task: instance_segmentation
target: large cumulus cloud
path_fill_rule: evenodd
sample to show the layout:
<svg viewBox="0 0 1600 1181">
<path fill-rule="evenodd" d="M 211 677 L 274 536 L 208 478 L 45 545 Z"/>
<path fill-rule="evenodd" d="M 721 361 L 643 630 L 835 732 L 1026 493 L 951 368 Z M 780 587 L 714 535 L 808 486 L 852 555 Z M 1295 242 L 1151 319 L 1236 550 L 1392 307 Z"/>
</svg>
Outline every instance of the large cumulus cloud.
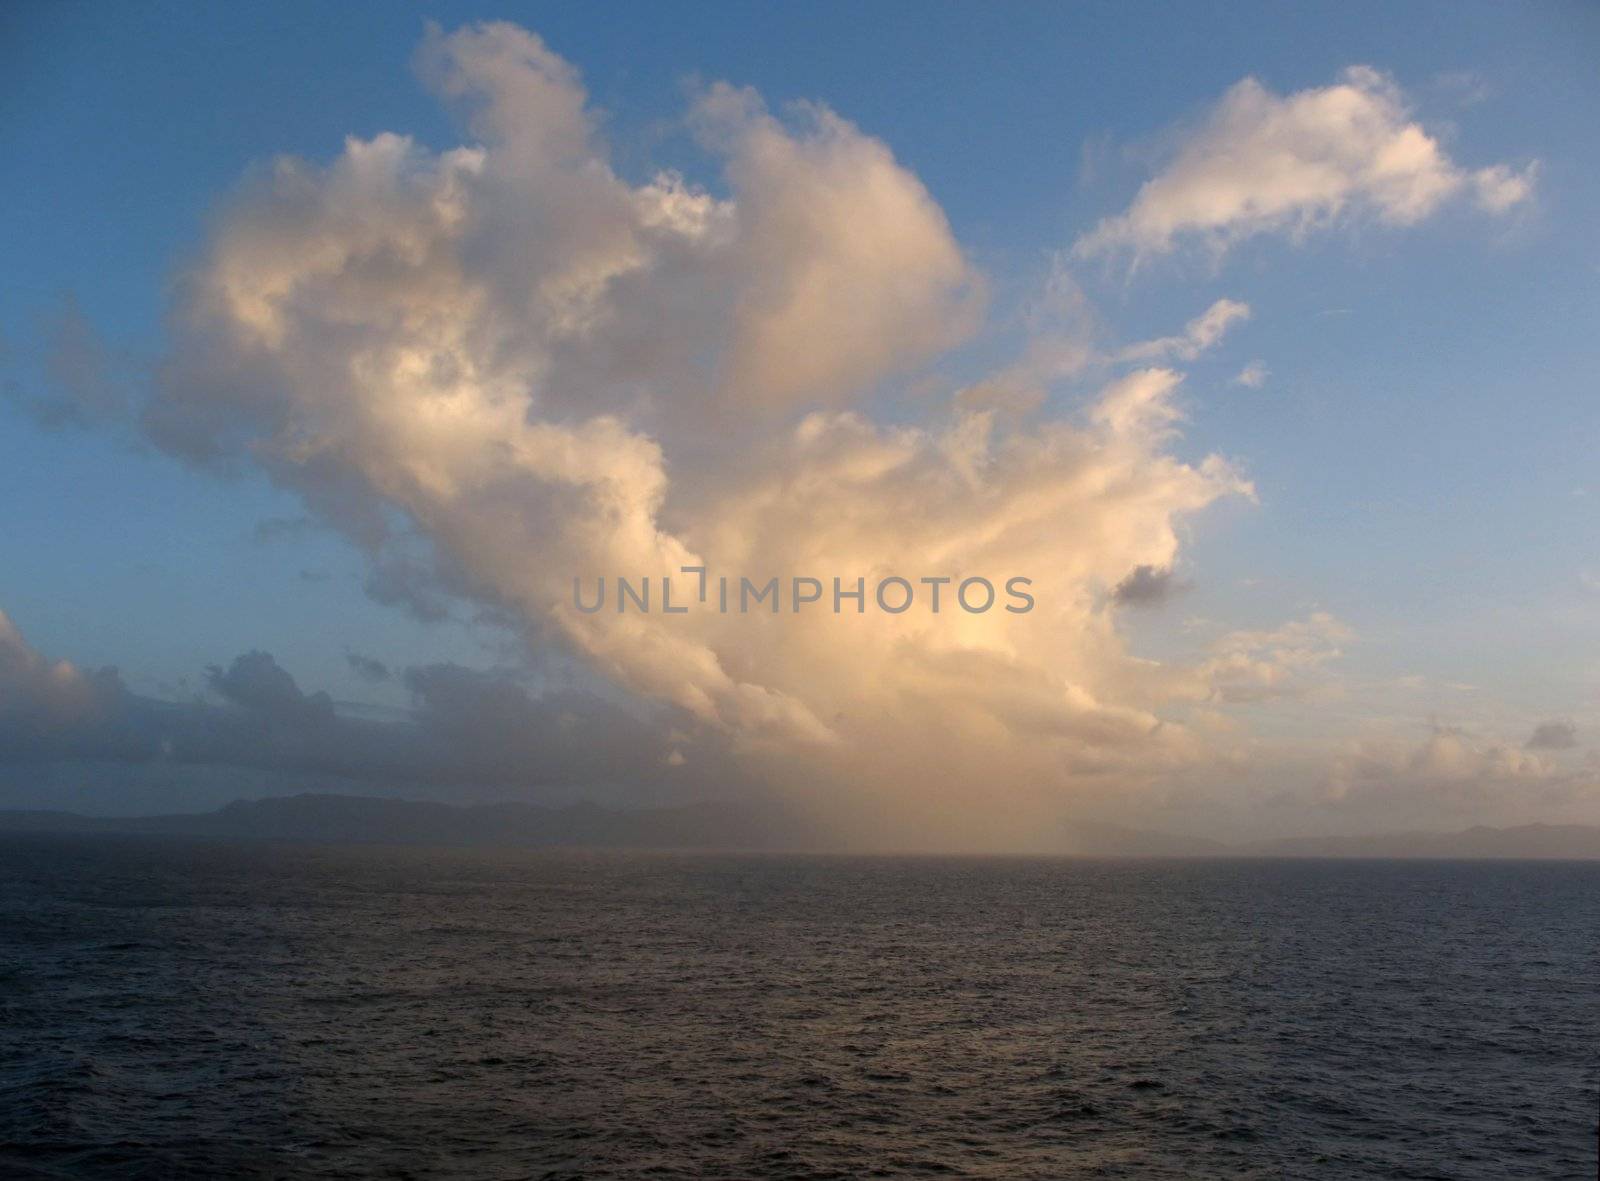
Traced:
<svg viewBox="0 0 1600 1181">
<path fill-rule="evenodd" d="M 1171 454 L 1182 374 L 1161 367 L 1116 374 L 1069 412 L 1019 414 L 971 399 L 924 404 L 897 381 L 964 340 L 976 326 L 984 288 L 929 193 L 883 144 L 821 107 L 774 115 L 753 92 L 712 85 L 692 103 L 687 123 L 721 168 L 720 193 L 665 173 L 635 185 L 613 170 L 576 72 L 529 32 L 494 24 L 430 36 L 419 58 L 423 76 L 464 114 L 474 142 L 438 153 L 393 133 L 350 142 L 328 166 L 281 159 L 245 186 L 186 275 L 173 318 L 174 346 L 144 421 L 158 444 L 199 464 L 257 463 L 372 555 L 375 584 L 418 603 L 414 539 L 426 543 L 431 590 L 509 610 L 535 643 L 562 645 L 622 691 L 662 706 L 736 755 L 754 779 L 832 782 L 896 803 L 935 772 L 956 806 L 981 807 L 996 788 L 1048 807 L 1087 779 L 1144 774 L 1195 755 L 1193 735 L 1164 706 L 1193 699 L 1194 669 L 1165 671 L 1129 657 L 1115 626 L 1115 587 L 1140 568 L 1171 569 L 1182 517 L 1250 486 L 1224 459 L 1183 462 Z M 573 577 L 660 577 L 686 566 L 751 577 L 1029 576 L 1039 607 L 1029 615 L 932 613 L 926 597 L 903 615 L 580 614 L 570 604 Z M 1196 356 L 1245 310 L 1225 300 L 1176 340 L 1124 359 Z"/>
</svg>

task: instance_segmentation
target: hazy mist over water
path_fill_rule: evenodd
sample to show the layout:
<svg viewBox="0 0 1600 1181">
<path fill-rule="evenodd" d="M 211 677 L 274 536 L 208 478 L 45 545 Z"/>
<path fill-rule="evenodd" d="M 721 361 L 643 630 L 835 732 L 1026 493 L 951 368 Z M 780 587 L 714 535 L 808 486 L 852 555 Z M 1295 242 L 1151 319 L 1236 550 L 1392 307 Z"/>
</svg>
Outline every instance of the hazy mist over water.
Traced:
<svg viewBox="0 0 1600 1181">
<path fill-rule="evenodd" d="M 0 840 L 0 1173 L 8 1177 L 991 1177 L 1593 1177 L 1600 1035 L 1600 863 L 1198 862 L 708 856 L 241 844 L 39 837 Z"/>
</svg>

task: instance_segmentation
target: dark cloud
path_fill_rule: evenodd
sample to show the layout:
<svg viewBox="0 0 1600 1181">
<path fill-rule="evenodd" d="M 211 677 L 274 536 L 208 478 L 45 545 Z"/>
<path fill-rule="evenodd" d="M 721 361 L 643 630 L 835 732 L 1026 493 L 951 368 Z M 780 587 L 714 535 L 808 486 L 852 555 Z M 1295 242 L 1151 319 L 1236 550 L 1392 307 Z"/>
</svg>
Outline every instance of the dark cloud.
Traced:
<svg viewBox="0 0 1600 1181">
<path fill-rule="evenodd" d="M 270 653 L 252 651 L 235 658 L 226 670 L 212 665 L 207 671 L 207 682 L 210 688 L 229 703 L 269 716 L 297 720 L 330 718 L 334 712 L 331 700 L 326 693 L 303 694 L 290 674 L 277 665 Z"/>
<path fill-rule="evenodd" d="M 365 582 L 365 591 L 370 598 L 383 605 L 400 607 L 419 622 L 434 623 L 446 619 L 449 613 L 445 598 L 440 589 L 436 572 L 430 565 L 409 555 L 383 555 L 375 559 Z"/>
<path fill-rule="evenodd" d="M 276 773 L 285 788 L 332 781 L 404 789 L 446 798 L 533 798 L 575 792 L 620 802 L 681 799 L 690 788 L 731 781 L 726 758 L 714 745 L 679 734 L 660 716 L 636 714 L 591 692 L 535 693 L 510 675 L 443 664 L 409 668 L 397 678 L 412 694 L 413 710 L 395 720 L 341 714 L 325 691 L 306 692 L 267 651 L 251 651 L 205 671 L 205 695 L 185 702 L 160 701 L 130 693 L 113 669 L 88 672 L 43 658 L 0 614 L 0 764 L 77 765 L 85 776 L 108 777 L 108 768 L 212 769 L 225 778 L 247 771 Z M 381 660 L 349 652 L 350 666 L 371 679 L 397 677 Z"/>
<path fill-rule="evenodd" d="M 1153 607 L 1161 605 L 1190 588 L 1190 584 L 1176 578 L 1175 573 L 1169 569 L 1161 569 L 1148 565 L 1139 565 L 1118 584 L 1112 591 L 1113 600 L 1120 605 L 1139 607 Z"/>
<path fill-rule="evenodd" d="M 388 666 L 382 661 L 375 658 L 347 650 L 345 654 L 347 662 L 353 671 L 364 680 L 375 683 L 386 682 L 392 680 L 392 674 Z"/>
<path fill-rule="evenodd" d="M 1542 723 L 1537 726 L 1525 745 L 1527 749 L 1556 750 L 1572 749 L 1577 746 L 1576 728 L 1571 722 L 1555 720 Z"/>
<path fill-rule="evenodd" d="M 433 748 L 450 752 L 450 761 L 460 774 L 479 782 L 513 782 L 530 773 L 565 782 L 588 782 L 626 788 L 635 781 L 658 782 L 669 769 L 669 752 L 677 748 L 661 725 L 637 716 L 601 698 L 582 692 L 557 692 L 536 696 L 511 677 L 447 663 L 408 668 L 401 679 L 413 696 L 417 722 Z M 695 760 L 703 773 L 711 753 L 702 751 Z"/>
</svg>

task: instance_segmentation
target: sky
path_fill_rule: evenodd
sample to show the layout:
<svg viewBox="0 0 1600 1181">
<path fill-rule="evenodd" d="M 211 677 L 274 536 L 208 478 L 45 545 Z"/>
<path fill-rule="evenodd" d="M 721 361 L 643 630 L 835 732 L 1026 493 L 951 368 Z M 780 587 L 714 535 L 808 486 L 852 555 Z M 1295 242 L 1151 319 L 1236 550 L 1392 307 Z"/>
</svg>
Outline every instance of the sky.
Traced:
<svg viewBox="0 0 1600 1181">
<path fill-rule="evenodd" d="M 1600 16 L 1587 5 L 802 6 L 21 5 L 0 18 L 0 540 L 0 806 L 142 814 L 310 789 L 455 799 L 659 805 L 701 798 L 779 800 L 821 810 L 863 847 L 1051 848 L 1074 824 L 1109 823 L 1227 838 L 1600 821 L 1600 231 Z M 784 587 L 780 613 L 575 611 L 573 580 L 662 578 L 688 565 Z M 790 579 L 905 579 L 922 592 L 907 611 L 792 610 Z M 1029 578 L 1029 612 L 932 610 L 922 577 Z"/>
</svg>

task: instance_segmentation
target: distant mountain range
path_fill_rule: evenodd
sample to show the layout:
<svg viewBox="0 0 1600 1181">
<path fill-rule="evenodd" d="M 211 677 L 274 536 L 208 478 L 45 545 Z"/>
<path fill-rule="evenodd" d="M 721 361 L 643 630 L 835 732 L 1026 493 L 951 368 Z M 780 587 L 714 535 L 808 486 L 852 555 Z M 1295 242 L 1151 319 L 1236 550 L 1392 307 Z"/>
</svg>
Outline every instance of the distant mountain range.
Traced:
<svg viewBox="0 0 1600 1181">
<path fill-rule="evenodd" d="M 1293 838 L 1250 846 L 1250 851 L 1259 855 L 1298 857 L 1456 858 L 1478 859 L 1600 859 L 1600 826 L 1534 824 L 1504 828 L 1476 827 L 1453 833 L 1412 832 L 1351 837 Z"/>
<path fill-rule="evenodd" d="M 1076 851 L 1101 855 L 1143 857 L 1234 857 L 1448 859 L 1600 859 L 1600 826 L 1534 824 L 1504 828 L 1480 827 L 1450 833 L 1410 832 L 1348 836 L 1292 838 L 1233 844 L 1111 826 L 1096 826 L 1079 830 Z"/>
<path fill-rule="evenodd" d="M 106 818 L 54 811 L 0 811 L 0 833 L 147 835 L 351 843 L 799 851 L 836 845 L 823 828 L 775 809 L 733 804 L 700 804 L 670 808 L 615 810 L 591 804 L 554 808 L 518 803 L 464 806 L 363 796 L 306 794 L 235 802 L 209 813 Z M 1600 859 L 1600 826 L 1534 824 L 1507 828 L 1478 827 L 1455 833 L 1414 832 L 1348 837 L 1296 838 L 1234 845 L 1113 826 L 1080 826 L 1065 851 L 1086 855 L 1138 857 L 1210 857 Z"/>
<path fill-rule="evenodd" d="M 57 811 L 0 811 L 0 832 L 191 836 L 214 838 L 392 844 L 487 845 L 664 848 L 775 849 L 816 847 L 825 842 L 821 834 L 796 819 L 773 811 L 723 804 L 622 811 L 585 803 L 556 809 L 517 802 L 466 806 L 375 797 L 319 794 L 304 794 L 230 803 L 216 812 L 135 817 L 92 817 Z"/>
</svg>

